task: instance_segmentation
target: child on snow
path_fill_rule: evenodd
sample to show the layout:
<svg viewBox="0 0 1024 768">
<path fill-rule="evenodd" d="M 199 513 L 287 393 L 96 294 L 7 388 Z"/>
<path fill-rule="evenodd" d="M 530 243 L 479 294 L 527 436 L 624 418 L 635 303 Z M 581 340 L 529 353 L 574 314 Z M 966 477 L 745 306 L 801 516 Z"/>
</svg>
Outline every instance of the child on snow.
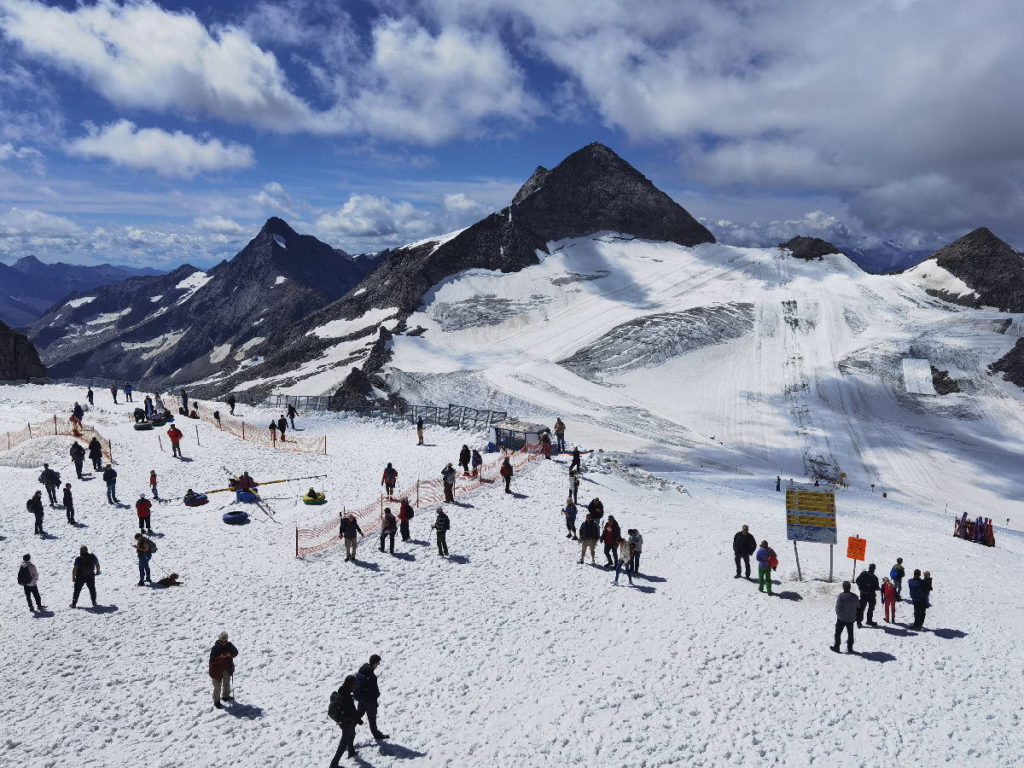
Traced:
<svg viewBox="0 0 1024 768">
<path fill-rule="evenodd" d="M 153 499 L 158 499 L 158 481 L 157 474 L 155 470 L 151 470 L 149 478 L 149 483 Z"/>
<path fill-rule="evenodd" d="M 895 586 L 889 577 L 884 577 L 881 589 L 883 601 L 884 613 L 885 621 L 891 623 L 895 622 L 895 615 L 897 594 Z"/>
</svg>

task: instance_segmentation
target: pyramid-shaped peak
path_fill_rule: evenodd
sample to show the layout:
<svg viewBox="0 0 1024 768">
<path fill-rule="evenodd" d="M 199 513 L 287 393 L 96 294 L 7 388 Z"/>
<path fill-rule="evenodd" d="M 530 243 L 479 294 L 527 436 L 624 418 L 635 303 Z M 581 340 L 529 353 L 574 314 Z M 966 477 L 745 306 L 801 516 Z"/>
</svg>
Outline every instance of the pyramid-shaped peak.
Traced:
<svg viewBox="0 0 1024 768">
<path fill-rule="evenodd" d="M 986 227 L 979 227 L 953 242 L 993 248 L 1010 247 L 1009 244 L 1002 240 L 998 237 Z"/>
<path fill-rule="evenodd" d="M 269 217 L 261 229 L 261 232 L 284 237 L 294 236 L 297 234 L 286 221 L 278 217 Z"/>
</svg>

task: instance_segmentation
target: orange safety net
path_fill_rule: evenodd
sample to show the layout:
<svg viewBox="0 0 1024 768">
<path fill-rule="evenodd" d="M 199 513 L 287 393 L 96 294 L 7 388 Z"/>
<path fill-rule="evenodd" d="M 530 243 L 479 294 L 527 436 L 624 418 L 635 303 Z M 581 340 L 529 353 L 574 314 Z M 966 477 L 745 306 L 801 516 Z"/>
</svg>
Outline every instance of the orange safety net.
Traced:
<svg viewBox="0 0 1024 768">
<path fill-rule="evenodd" d="M 270 430 L 267 425 L 259 426 L 223 413 L 220 414 L 220 419 L 215 419 L 212 411 L 201 404 L 197 412 L 199 419 L 246 441 L 258 444 L 274 449 L 302 453 L 326 454 L 327 435 L 315 436 L 294 436 L 288 431 L 283 439 L 278 435 L 277 430 Z M 181 400 L 175 396 L 165 396 L 161 399 L 174 415 L 180 429 L 188 422 L 183 422 L 178 410 L 181 406 Z M 193 406 L 190 399 L 190 411 Z"/>
<path fill-rule="evenodd" d="M 83 423 L 73 416 L 67 419 L 55 415 L 49 420 L 34 424 L 30 423 L 23 429 L 14 432 L 8 431 L 0 440 L 0 450 L 8 450 L 29 440 L 51 436 L 65 436 L 74 438 L 88 445 L 92 438 L 96 437 L 99 441 L 105 458 L 112 460 L 112 447 L 110 441 L 98 433 L 94 426 Z"/>
<path fill-rule="evenodd" d="M 343 515 L 353 514 L 365 536 L 379 527 L 381 514 L 385 505 L 391 503 L 397 516 L 397 501 L 406 497 L 415 510 L 444 504 L 444 493 L 443 480 L 439 479 L 419 480 L 402 491 L 396 492 L 390 500 L 382 496 L 377 500 L 357 509 L 345 509 Z M 339 528 L 340 513 L 314 526 L 296 529 L 296 556 L 301 557 L 325 551 L 341 543 Z M 456 477 L 454 495 L 459 496 L 474 492 L 482 487 L 500 479 L 500 468 L 505 456 L 499 454 L 494 461 L 486 461 L 475 473 L 465 474 L 461 473 Z M 507 454 L 513 469 L 517 469 L 543 456 L 539 443 L 527 445 L 522 449 Z"/>
</svg>

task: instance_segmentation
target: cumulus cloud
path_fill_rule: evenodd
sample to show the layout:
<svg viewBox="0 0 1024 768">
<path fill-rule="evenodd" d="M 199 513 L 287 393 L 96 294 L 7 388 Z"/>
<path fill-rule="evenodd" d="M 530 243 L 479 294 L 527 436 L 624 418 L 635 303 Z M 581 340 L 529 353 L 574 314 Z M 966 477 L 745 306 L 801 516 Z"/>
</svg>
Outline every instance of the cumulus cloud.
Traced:
<svg viewBox="0 0 1024 768">
<path fill-rule="evenodd" d="M 12 207 L 5 213 L 0 213 L 0 239 L 14 239 L 32 237 L 54 240 L 65 240 L 77 237 L 82 233 L 81 228 L 71 220 L 64 217 L 43 212 L 38 210 Z"/>
<path fill-rule="evenodd" d="M 296 218 L 300 216 L 299 209 L 303 204 L 291 196 L 279 182 L 272 181 L 263 185 L 260 191 L 251 197 L 252 201 L 256 203 L 261 213 L 290 216 L 289 217 Z"/>
<path fill-rule="evenodd" d="M 228 236 L 239 236 L 243 235 L 247 232 L 246 228 L 237 222 L 219 215 L 215 215 L 210 217 L 199 217 L 194 219 L 192 223 L 194 228 L 201 231 L 216 234 Z"/>
<path fill-rule="evenodd" d="M 343 247 L 350 242 L 371 241 L 382 244 L 399 245 L 430 234 L 436 234 L 437 226 L 431 216 L 405 201 L 394 201 L 385 197 L 374 195 L 354 194 L 338 209 L 321 215 L 316 221 L 315 230 L 325 239 L 336 241 Z"/>
<path fill-rule="evenodd" d="M 33 147 L 23 146 L 17 147 L 10 143 L 0 144 L 0 164 L 11 161 L 22 163 L 34 173 L 42 176 L 45 172 L 45 156 L 38 150 Z"/>
<path fill-rule="evenodd" d="M 444 196 L 444 206 L 446 210 L 457 214 L 474 213 L 479 213 L 483 212 L 484 208 L 481 204 L 470 198 L 463 192 L 457 192 L 455 193 L 449 193 Z"/>
<path fill-rule="evenodd" d="M 249 167 L 255 163 L 251 147 L 235 143 L 225 143 L 215 138 L 198 139 L 181 131 L 169 132 L 159 128 L 139 128 L 130 121 L 124 119 L 102 127 L 87 125 L 87 135 L 69 142 L 66 150 L 71 154 L 83 157 L 105 159 L 119 165 L 136 169 L 151 169 L 164 176 L 191 178 L 200 173 Z"/>
</svg>

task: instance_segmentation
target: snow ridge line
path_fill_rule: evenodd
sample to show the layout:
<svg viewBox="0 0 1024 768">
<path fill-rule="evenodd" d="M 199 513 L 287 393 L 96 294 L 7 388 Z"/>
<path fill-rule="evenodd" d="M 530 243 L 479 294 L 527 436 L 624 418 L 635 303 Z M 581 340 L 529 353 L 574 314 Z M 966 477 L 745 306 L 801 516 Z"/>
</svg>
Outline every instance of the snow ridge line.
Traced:
<svg viewBox="0 0 1024 768">
<path fill-rule="evenodd" d="M 341 543 L 339 528 L 340 514 L 353 514 L 366 536 L 379 527 L 382 511 L 386 501 L 408 499 L 415 511 L 444 502 L 443 482 L 439 479 L 425 480 L 418 479 L 415 483 L 388 499 L 381 495 L 379 499 L 357 509 L 346 509 L 318 525 L 307 528 L 296 528 L 296 558 L 323 552 Z M 504 455 L 480 466 L 476 475 L 457 475 L 453 494 L 459 496 L 469 494 L 500 479 L 500 467 L 504 459 Z M 540 443 L 526 445 L 517 451 L 506 454 L 514 470 L 543 457 Z"/>
<path fill-rule="evenodd" d="M 268 426 L 261 427 L 228 415 L 221 415 L 219 419 L 215 419 L 210 411 L 196 409 L 201 420 L 221 430 L 241 439 L 275 449 L 300 453 L 327 454 L 327 440 L 326 435 L 311 437 L 293 437 L 286 440 L 282 439 L 272 438 Z M 181 399 L 173 395 L 168 395 L 163 398 L 175 412 L 181 407 Z"/>
<path fill-rule="evenodd" d="M 105 458 L 112 461 L 112 446 L 110 440 L 104 437 L 91 425 L 68 420 L 68 426 L 64 426 L 58 416 L 54 415 L 51 420 L 40 422 L 35 424 L 29 423 L 26 428 L 15 432 L 6 432 L 4 437 L 0 437 L 0 450 L 8 450 L 30 440 L 44 437 L 59 436 L 65 436 L 72 437 L 88 445 L 93 436 L 99 440 Z"/>
</svg>

